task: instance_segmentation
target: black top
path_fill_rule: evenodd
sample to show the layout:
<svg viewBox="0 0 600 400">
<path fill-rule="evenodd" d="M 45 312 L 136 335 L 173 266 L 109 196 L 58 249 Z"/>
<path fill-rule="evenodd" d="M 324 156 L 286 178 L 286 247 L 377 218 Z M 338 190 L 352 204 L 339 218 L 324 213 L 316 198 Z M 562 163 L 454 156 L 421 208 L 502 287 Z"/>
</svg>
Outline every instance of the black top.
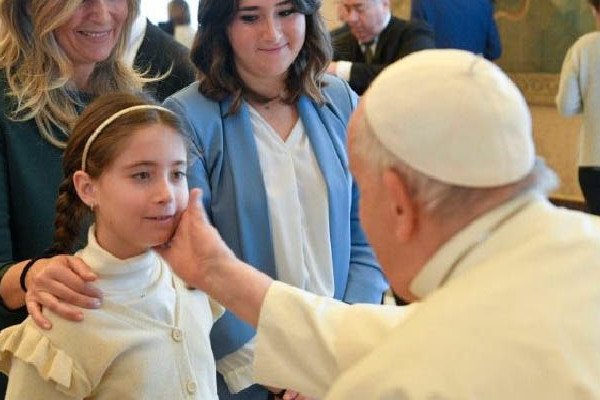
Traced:
<svg viewBox="0 0 600 400">
<path fill-rule="evenodd" d="M 134 62 L 134 67 L 139 71 L 144 72 L 149 68 L 147 76 L 151 77 L 155 76 L 159 76 L 169 71 L 172 65 L 171 74 L 161 81 L 150 83 L 146 85 L 145 90 L 159 101 L 162 102 L 165 98 L 192 83 L 195 79 L 195 68 L 190 59 L 189 49 L 179 43 L 171 36 L 152 24 L 148 20 L 146 31 L 141 45 L 136 55 Z"/>
</svg>

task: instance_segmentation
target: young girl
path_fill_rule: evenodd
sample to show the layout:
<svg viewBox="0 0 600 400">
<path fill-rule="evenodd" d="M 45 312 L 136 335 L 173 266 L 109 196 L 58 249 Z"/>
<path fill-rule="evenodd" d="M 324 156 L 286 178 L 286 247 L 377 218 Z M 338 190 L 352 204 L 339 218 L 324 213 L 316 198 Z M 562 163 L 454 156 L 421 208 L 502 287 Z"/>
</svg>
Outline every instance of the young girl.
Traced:
<svg viewBox="0 0 600 400">
<path fill-rule="evenodd" d="M 82 309 L 85 318 L 83 323 L 69 322 L 47 310 L 43 311 L 54 326 L 50 331 L 40 330 L 30 318 L 21 324 L 0 332 L 0 369 L 10 375 L 7 399 L 216 399 L 215 365 L 209 342 L 209 331 L 223 309 L 201 292 L 188 290 L 152 248 L 164 244 L 169 240 L 188 201 L 187 169 L 187 149 L 180 122 L 175 114 L 139 96 L 120 94 L 100 97 L 87 108 L 74 128 L 64 155 L 63 166 L 65 178 L 59 190 L 53 253 L 70 252 L 80 233 L 80 227 L 91 217 L 94 224 L 89 228 L 87 246 L 77 253 L 99 276 L 95 283 L 105 294 L 99 310 Z"/>
</svg>

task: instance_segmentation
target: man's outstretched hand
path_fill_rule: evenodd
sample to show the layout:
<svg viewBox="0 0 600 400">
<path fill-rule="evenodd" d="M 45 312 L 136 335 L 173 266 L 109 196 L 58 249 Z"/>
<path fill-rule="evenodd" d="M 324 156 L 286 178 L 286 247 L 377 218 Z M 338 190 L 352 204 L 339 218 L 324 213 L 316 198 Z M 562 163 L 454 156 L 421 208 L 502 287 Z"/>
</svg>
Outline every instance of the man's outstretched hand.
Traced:
<svg viewBox="0 0 600 400">
<path fill-rule="evenodd" d="M 170 265 L 174 272 L 191 286 L 205 291 L 207 290 L 205 280 L 218 265 L 235 259 L 234 255 L 222 240 L 217 231 L 208 221 L 202 202 L 202 193 L 200 189 L 192 189 L 187 209 L 182 215 L 177 229 L 169 243 L 156 249 Z"/>
<path fill-rule="evenodd" d="M 170 265 L 174 272 L 184 280 L 189 286 L 202 290 L 245 321 L 256 327 L 258 321 L 259 313 L 267 291 L 272 282 L 271 278 L 252 267 L 238 260 L 221 238 L 218 232 L 209 222 L 202 204 L 201 198 L 202 192 L 198 189 L 192 189 L 187 209 L 182 215 L 179 224 L 173 237 L 169 244 L 156 249 Z"/>
</svg>

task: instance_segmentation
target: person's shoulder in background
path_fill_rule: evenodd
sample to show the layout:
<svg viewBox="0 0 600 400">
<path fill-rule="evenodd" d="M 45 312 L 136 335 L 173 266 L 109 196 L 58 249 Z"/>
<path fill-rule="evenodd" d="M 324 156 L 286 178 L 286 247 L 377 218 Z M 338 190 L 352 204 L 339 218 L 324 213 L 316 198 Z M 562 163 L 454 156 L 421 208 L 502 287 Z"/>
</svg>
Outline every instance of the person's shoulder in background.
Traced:
<svg viewBox="0 0 600 400">
<path fill-rule="evenodd" d="M 136 54 L 134 62 L 134 67 L 141 72 L 146 72 L 148 77 L 160 76 L 170 71 L 170 74 L 160 81 L 152 82 L 146 85 L 145 90 L 161 102 L 167 97 L 192 83 L 195 79 L 195 68 L 191 61 L 189 49 L 177 42 L 174 37 L 166 33 L 161 29 L 148 21 L 145 34 L 141 45 Z"/>
<path fill-rule="evenodd" d="M 334 52 L 333 57 L 334 60 L 352 60 L 355 51 L 354 47 L 359 45 L 349 28 L 347 24 L 345 24 L 331 31 L 330 32 L 332 47 Z"/>
<path fill-rule="evenodd" d="M 158 27 L 166 33 L 172 35 L 174 34 L 174 29 L 175 27 L 172 21 L 163 21 L 165 22 L 160 22 L 158 23 Z"/>
<path fill-rule="evenodd" d="M 346 35 L 351 34 L 349 28 L 347 24 L 345 24 L 341 26 L 334 29 L 330 31 L 330 35 L 332 42 L 332 43 L 337 39 Z"/>
</svg>

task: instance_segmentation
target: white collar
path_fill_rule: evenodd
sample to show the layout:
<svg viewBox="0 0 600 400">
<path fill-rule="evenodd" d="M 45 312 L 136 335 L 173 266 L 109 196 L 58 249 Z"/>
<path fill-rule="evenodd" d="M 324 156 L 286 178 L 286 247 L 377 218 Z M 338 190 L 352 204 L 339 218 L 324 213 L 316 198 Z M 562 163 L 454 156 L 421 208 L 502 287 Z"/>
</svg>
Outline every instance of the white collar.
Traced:
<svg viewBox="0 0 600 400">
<path fill-rule="evenodd" d="M 388 12 L 386 18 L 385 24 L 384 25 L 384 29 L 383 27 L 382 31 L 386 29 L 388 26 L 391 20 L 391 12 Z"/>
<path fill-rule="evenodd" d="M 534 200 L 539 200 L 543 197 L 537 193 L 528 192 L 506 202 L 477 218 L 457 233 L 438 250 L 419 272 L 410 285 L 410 292 L 419 299 L 423 299 L 437 289 L 448 279 L 452 279 L 470 268 L 474 265 L 467 262 L 469 253 L 480 245 L 498 228 L 505 222 Z"/>
<path fill-rule="evenodd" d="M 147 292 L 149 288 L 155 284 L 160 277 L 166 265 L 154 250 L 149 250 L 136 257 L 123 260 L 116 257 L 99 245 L 95 236 L 95 227 L 93 224 L 88 231 L 88 243 L 86 247 L 75 254 L 83 260 L 98 276 L 98 280 L 92 283 L 101 290 L 102 290 L 105 296 L 129 294 L 135 295 Z"/>
</svg>

